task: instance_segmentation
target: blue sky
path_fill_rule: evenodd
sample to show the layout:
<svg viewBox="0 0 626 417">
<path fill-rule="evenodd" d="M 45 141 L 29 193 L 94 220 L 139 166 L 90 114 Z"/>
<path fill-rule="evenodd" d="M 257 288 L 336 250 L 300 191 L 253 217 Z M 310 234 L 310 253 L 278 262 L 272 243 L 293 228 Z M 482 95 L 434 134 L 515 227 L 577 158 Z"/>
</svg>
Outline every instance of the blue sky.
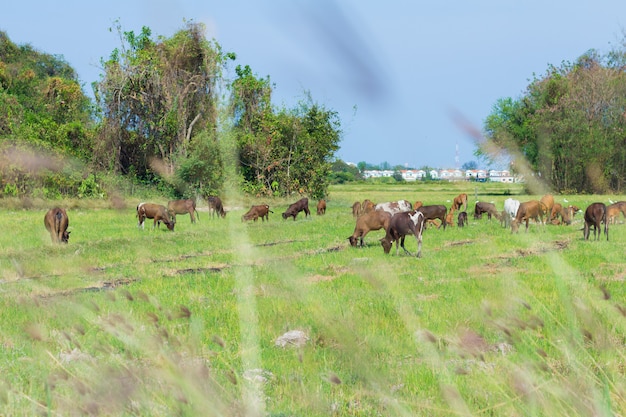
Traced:
<svg viewBox="0 0 626 417">
<path fill-rule="evenodd" d="M 109 0 L 105 2 L 26 0 L 3 5 L 0 27 L 17 44 L 27 43 L 43 52 L 62 55 L 77 71 L 86 91 L 91 94 L 91 82 L 98 80 L 100 59 L 121 45 L 116 33 L 108 31 L 118 19 L 124 30 L 140 31 L 142 26 L 150 27 L 154 35 L 170 36 L 191 20 L 206 24 L 208 38 L 215 38 L 225 50 L 238 54 L 236 64 L 247 65 L 260 77 L 268 76 L 276 86 L 273 98 L 275 105 L 293 107 L 309 92 L 315 101 L 339 113 L 344 131 L 339 157 L 348 162 L 404 164 L 417 167 L 451 168 L 475 159 L 473 139 L 456 124 L 452 115 L 457 114 L 479 130 L 498 98 L 520 96 L 534 74 L 542 75 L 550 64 L 559 65 L 565 61 L 574 61 L 591 48 L 604 53 L 621 44 L 626 23 L 626 2 L 622 0 L 553 0 L 393 1 L 385 2 L 365 0 L 224 0 L 220 1 L 202 0 Z"/>
</svg>

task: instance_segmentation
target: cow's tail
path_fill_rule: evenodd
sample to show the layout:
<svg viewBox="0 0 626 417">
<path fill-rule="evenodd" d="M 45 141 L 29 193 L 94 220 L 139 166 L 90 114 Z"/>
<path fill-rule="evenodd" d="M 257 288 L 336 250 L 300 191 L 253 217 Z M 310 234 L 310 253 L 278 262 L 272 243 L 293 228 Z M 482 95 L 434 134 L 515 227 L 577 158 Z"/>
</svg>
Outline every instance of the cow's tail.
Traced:
<svg viewBox="0 0 626 417">
<path fill-rule="evenodd" d="M 196 208 L 195 205 L 193 209 L 196 215 L 198 220 L 199 220 L 199 213 Z"/>
<path fill-rule="evenodd" d="M 63 216 L 60 210 L 55 213 L 54 224 L 54 231 L 57 236 L 60 241 L 62 233 L 61 230 L 61 225 Z"/>
</svg>

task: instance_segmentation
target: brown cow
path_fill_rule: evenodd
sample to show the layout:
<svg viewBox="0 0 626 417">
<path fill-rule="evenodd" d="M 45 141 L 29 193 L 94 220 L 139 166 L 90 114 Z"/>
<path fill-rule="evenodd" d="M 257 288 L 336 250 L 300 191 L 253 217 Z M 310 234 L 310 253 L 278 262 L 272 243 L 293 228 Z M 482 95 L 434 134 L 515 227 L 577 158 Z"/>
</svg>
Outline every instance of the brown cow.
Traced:
<svg viewBox="0 0 626 417">
<path fill-rule="evenodd" d="M 415 202 L 413 206 L 413 210 L 417 210 L 419 208 L 423 206 L 423 202 L 418 200 L 418 201 Z"/>
<path fill-rule="evenodd" d="M 388 229 L 391 218 L 391 214 L 385 211 L 371 211 L 373 212 L 366 213 L 357 218 L 355 228 L 353 234 L 348 239 L 350 242 L 351 246 L 356 247 L 360 239 L 360 247 L 364 246 L 363 240 L 369 231 L 376 230 L 380 230 L 381 228 Z"/>
<path fill-rule="evenodd" d="M 467 212 L 464 211 L 459 213 L 457 221 L 459 227 L 463 227 L 467 225 L 468 223 L 468 219 Z"/>
<path fill-rule="evenodd" d="M 617 224 L 619 217 L 620 211 L 626 218 L 626 201 L 620 201 L 607 206 L 607 221 L 611 224 Z"/>
<path fill-rule="evenodd" d="M 218 196 L 208 196 L 207 199 L 209 207 L 209 214 L 210 214 L 212 218 L 214 218 L 216 213 L 219 217 L 225 218 L 226 214 L 226 212 L 224 209 L 223 204 L 221 200 Z"/>
<path fill-rule="evenodd" d="M 180 200 L 175 200 L 169 201 L 167 207 L 170 215 L 174 220 L 177 214 L 185 214 L 189 213 L 192 224 L 196 222 L 195 215 L 197 215 L 199 221 L 199 215 L 196 209 L 196 205 L 195 200 L 191 199 L 184 199 Z"/>
<path fill-rule="evenodd" d="M 154 219 L 153 229 L 158 226 L 160 229 L 160 223 L 163 222 L 171 232 L 174 230 L 175 223 L 175 219 L 170 218 L 167 208 L 165 206 L 151 203 L 140 203 L 137 207 L 138 226 L 144 228 L 144 222 L 146 218 L 150 219 Z"/>
<path fill-rule="evenodd" d="M 421 212 L 424 216 L 424 221 L 427 222 L 436 219 L 438 219 L 442 222 L 437 226 L 438 230 L 443 224 L 444 230 L 446 229 L 446 220 L 447 208 L 443 205 L 430 205 L 426 206 L 418 207 L 417 211 Z M 433 224 L 432 222 L 429 223 Z"/>
<path fill-rule="evenodd" d="M 55 207 L 47 212 L 44 218 L 44 224 L 51 237 L 53 243 L 68 243 L 70 232 L 67 231 L 69 220 L 66 212 L 64 208 Z"/>
<path fill-rule="evenodd" d="M 543 205 L 541 208 L 543 211 L 543 213 L 546 217 L 546 223 L 549 219 L 550 220 L 553 207 L 555 202 L 554 201 L 554 197 L 550 194 L 546 194 L 540 199 L 540 203 Z"/>
<path fill-rule="evenodd" d="M 542 204 L 537 200 L 532 200 L 520 204 L 515 218 L 511 224 L 511 233 L 517 232 L 521 223 L 525 221 L 526 227 L 526 232 L 528 232 L 529 219 L 533 218 L 543 223 L 543 215 Z"/>
<path fill-rule="evenodd" d="M 454 227 L 455 226 L 454 221 L 454 212 L 455 210 L 453 205 L 448 212 L 445 219 L 447 225 L 450 226 Z"/>
<path fill-rule="evenodd" d="M 326 210 L 326 204 L 325 200 L 322 199 L 318 201 L 317 208 L 317 215 L 324 215 Z"/>
<path fill-rule="evenodd" d="M 422 239 L 422 235 L 424 227 L 424 217 L 422 213 L 418 211 L 412 211 L 410 212 L 401 212 L 394 214 L 389 224 L 385 237 L 380 240 L 385 253 L 388 254 L 394 242 L 396 243 L 396 256 L 398 255 L 399 249 L 399 243 L 407 255 L 412 255 L 404 246 L 405 236 L 411 234 L 416 237 L 418 247 L 416 255 L 417 258 L 421 257 Z"/>
<path fill-rule="evenodd" d="M 352 208 L 352 214 L 354 218 L 357 218 L 361 213 L 362 205 L 361 207 L 361 202 L 357 201 L 353 203 Z"/>
<path fill-rule="evenodd" d="M 289 217 L 293 217 L 294 222 L 297 216 L 300 211 L 305 211 L 305 217 L 307 217 L 311 214 L 308 205 L 308 198 L 305 197 L 290 205 L 286 211 L 282 215 L 283 219 L 287 219 Z"/>
<path fill-rule="evenodd" d="M 481 219 L 483 213 L 487 213 L 489 221 L 493 215 L 498 220 L 502 219 L 500 214 L 493 203 L 481 202 L 476 202 L 475 207 L 474 219 Z"/>
<path fill-rule="evenodd" d="M 361 214 L 369 213 L 370 212 L 374 210 L 375 210 L 376 203 L 375 203 L 368 199 L 365 199 L 362 204 L 361 207 Z"/>
<path fill-rule="evenodd" d="M 269 205 L 266 204 L 262 205 L 253 205 L 247 213 L 242 216 L 242 221 L 252 220 L 256 222 L 259 217 L 264 222 L 266 218 L 269 222 L 269 214 L 274 212 L 269 209 Z"/>
<path fill-rule="evenodd" d="M 573 206 L 564 207 L 559 203 L 555 203 L 551 211 L 550 219 L 550 223 L 555 224 L 564 224 L 568 225 L 571 224 L 571 220 L 573 216 Z"/>
<path fill-rule="evenodd" d="M 454 198 L 452 207 L 456 210 L 459 210 L 463 205 L 463 211 L 467 211 L 467 206 L 468 198 L 467 194 L 463 193 L 462 193 L 458 195 L 458 196 Z"/>
<path fill-rule="evenodd" d="M 601 236 L 601 223 L 605 223 L 604 232 L 608 241 L 609 240 L 607 214 L 607 208 L 605 204 L 600 202 L 596 202 L 589 205 L 586 210 L 584 216 L 584 240 L 588 240 L 591 226 L 594 228 L 594 240 L 599 240 Z"/>
</svg>

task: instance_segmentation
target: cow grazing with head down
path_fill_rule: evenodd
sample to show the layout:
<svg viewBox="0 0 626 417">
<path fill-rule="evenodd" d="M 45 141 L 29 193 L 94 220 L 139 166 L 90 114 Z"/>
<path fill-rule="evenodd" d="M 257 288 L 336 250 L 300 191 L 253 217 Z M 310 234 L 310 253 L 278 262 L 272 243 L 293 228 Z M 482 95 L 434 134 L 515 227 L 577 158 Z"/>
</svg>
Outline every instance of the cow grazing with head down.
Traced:
<svg viewBox="0 0 626 417">
<path fill-rule="evenodd" d="M 207 199 L 209 207 L 209 213 L 213 219 L 216 213 L 220 217 L 225 218 L 226 212 L 224 209 L 222 201 L 218 196 L 208 196 Z"/>
<path fill-rule="evenodd" d="M 468 198 L 467 194 L 463 193 L 458 195 L 458 196 L 454 198 L 452 206 L 455 210 L 459 210 L 463 205 L 463 211 L 467 211 L 467 206 Z"/>
<path fill-rule="evenodd" d="M 357 201 L 353 203 L 352 208 L 352 214 L 354 218 L 357 218 L 361 213 L 361 202 Z"/>
<path fill-rule="evenodd" d="M 542 204 L 537 200 L 532 200 L 525 202 L 521 203 L 518 210 L 515 218 L 511 224 L 511 233 L 518 232 L 519 226 L 522 222 L 525 222 L 526 228 L 526 233 L 528 230 L 529 220 L 532 218 L 543 223 L 543 215 Z"/>
<path fill-rule="evenodd" d="M 446 229 L 446 220 L 447 210 L 446 206 L 442 205 L 429 205 L 423 206 L 416 209 L 423 214 L 425 222 L 432 221 L 438 219 L 442 222 L 437 226 L 438 230 L 443 224 L 444 230 Z"/>
<path fill-rule="evenodd" d="M 590 229 L 593 225 L 594 231 L 594 240 L 599 240 L 601 236 L 601 223 L 605 223 L 604 231 L 607 241 L 609 240 L 607 214 L 606 215 L 607 208 L 605 204 L 600 202 L 589 204 L 584 214 L 584 240 L 589 240 Z"/>
<path fill-rule="evenodd" d="M 322 199 L 318 201 L 317 208 L 317 215 L 324 215 L 326 211 L 326 203 L 324 199 Z"/>
<path fill-rule="evenodd" d="M 305 197 L 290 205 L 286 211 L 282 215 L 283 219 L 286 219 L 292 216 L 295 222 L 297 216 L 300 211 L 305 211 L 305 217 L 307 217 L 311 214 L 308 205 L 308 198 Z"/>
<path fill-rule="evenodd" d="M 161 221 L 167 226 L 168 230 L 173 231 L 175 224 L 175 219 L 171 218 L 167 209 L 165 206 L 151 203 L 140 203 L 137 207 L 138 227 L 144 228 L 144 222 L 146 218 L 154 220 L 153 229 L 156 227 L 160 227 Z"/>
<path fill-rule="evenodd" d="M 262 205 L 253 205 L 248 212 L 244 214 L 241 218 L 242 222 L 252 220 L 256 222 L 258 218 L 261 218 L 263 222 L 267 219 L 269 222 L 269 214 L 274 212 L 269 209 L 269 205 L 264 204 Z"/>
<path fill-rule="evenodd" d="M 196 222 L 195 215 L 197 215 L 199 221 L 199 215 L 196 209 L 196 205 L 195 200 L 191 199 L 184 199 L 180 200 L 173 200 L 168 202 L 167 208 L 170 215 L 173 220 L 177 214 L 185 214 L 189 213 L 192 224 Z"/>
<path fill-rule="evenodd" d="M 607 206 L 607 221 L 611 224 L 616 224 L 619 218 L 619 214 L 622 213 L 626 218 L 626 201 L 620 201 Z"/>
<path fill-rule="evenodd" d="M 422 235 L 424 227 L 424 215 L 419 211 L 413 211 L 409 212 L 401 212 L 394 215 L 391 219 L 385 237 L 380 240 L 385 253 L 388 254 L 394 242 L 396 243 L 396 257 L 399 252 L 399 243 L 407 255 L 412 255 L 404 246 L 405 236 L 410 235 L 414 235 L 417 242 L 417 249 L 416 258 L 421 257 L 422 241 Z"/>
<path fill-rule="evenodd" d="M 457 221 L 459 227 L 463 227 L 467 225 L 468 223 L 468 219 L 467 212 L 464 211 L 459 213 Z"/>
<path fill-rule="evenodd" d="M 385 211 L 371 211 L 373 212 L 365 213 L 357 218 L 355 228 L 353 234 L 348 239 L 352 247 L 356 247 L 359 242 L 362 248 L 364 245 L 363 241 L 368 232 L 373 230 L 388 229 L 392 215 Z"/>
<path fill-rule="evenodd" d="M 500 214 L 493 203 L 481 202 L 477 202 L 475 205 L 474 219 L 481 219 L 483 214 L 487 213 L 488 218 L 490 221 L 493 215 L 498 220 L 502 219 Z"/>
<path fill-rule="evenodd" d="M 69 220 L 66 212 L 64 208 L 55 207 L 47 212 L 44 218 L 44 224 L 51 237 L 53 243 L 68 243 L 70 234 L 67 230 L 69 224 Z"/>
</svg>

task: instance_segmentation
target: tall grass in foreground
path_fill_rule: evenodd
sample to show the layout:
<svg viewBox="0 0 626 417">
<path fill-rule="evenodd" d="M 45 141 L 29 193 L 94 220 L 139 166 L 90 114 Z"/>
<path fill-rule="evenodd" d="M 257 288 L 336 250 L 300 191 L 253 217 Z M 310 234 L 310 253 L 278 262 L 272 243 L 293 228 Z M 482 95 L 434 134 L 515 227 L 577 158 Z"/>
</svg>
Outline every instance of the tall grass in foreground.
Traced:
<svg viewBox="0 0 626 417">
<path fill-rule="evenodd" d="M 187 216 L 179 216 L 175 232 L 137 228 L 133 201 L 124 209 L 90 209 L 86 203 L 68 211 L 71 234 L 69 246 L 54 246 L 43 226 L 44 209 L 2 210 L 0 244 L 0 415 L 245 415 L 300 416 L 355 415 L 441 416 L 456 415 L 625 415 L 625 377 L 626 295 L 623 282 L 626 275 L 626 224 L 614 225 L 610 231 L 610 241 L 583 241 L 579 214 L 572 226 L 531 225 L 528 233 L 512 234 L 495 220 L 470 220 L 469 228 L 426 229 L 422 259 L 384 254 L 378 242 L 383 232 L 369 232 L 364 249 L 349 248 L 347 238 L 355 228 L 349 205 L 366 197 L 378 201 L 401 198 L 445 205 L 460 192 L 469 193 L 472 211 L 474 200 L 493 201 L 500 208 L 507 195 L 501 186 L 437 185 L 385 187 L 341 186 L 330 189 L 327 215 L 285 221 L 279 216 L 290 201 L 266 201 L 274 211 L 269 222 L 240 223 L 249 201 L 236 201 L 226 219 L 211 219 L 201 210 L 198 224 L 192 225 Z M 289 330 L 301 330 L 308 338 L 303 345 L 277 346 L 275 341 Z M 556 196 L 582 208 L 594 201 L 626 199 L 622 196 Z M 406 247 L 415 253 L 415 240 L 407 236 Z M 522 201 L 536 196 L 515 195 Z"/>
</svg>

